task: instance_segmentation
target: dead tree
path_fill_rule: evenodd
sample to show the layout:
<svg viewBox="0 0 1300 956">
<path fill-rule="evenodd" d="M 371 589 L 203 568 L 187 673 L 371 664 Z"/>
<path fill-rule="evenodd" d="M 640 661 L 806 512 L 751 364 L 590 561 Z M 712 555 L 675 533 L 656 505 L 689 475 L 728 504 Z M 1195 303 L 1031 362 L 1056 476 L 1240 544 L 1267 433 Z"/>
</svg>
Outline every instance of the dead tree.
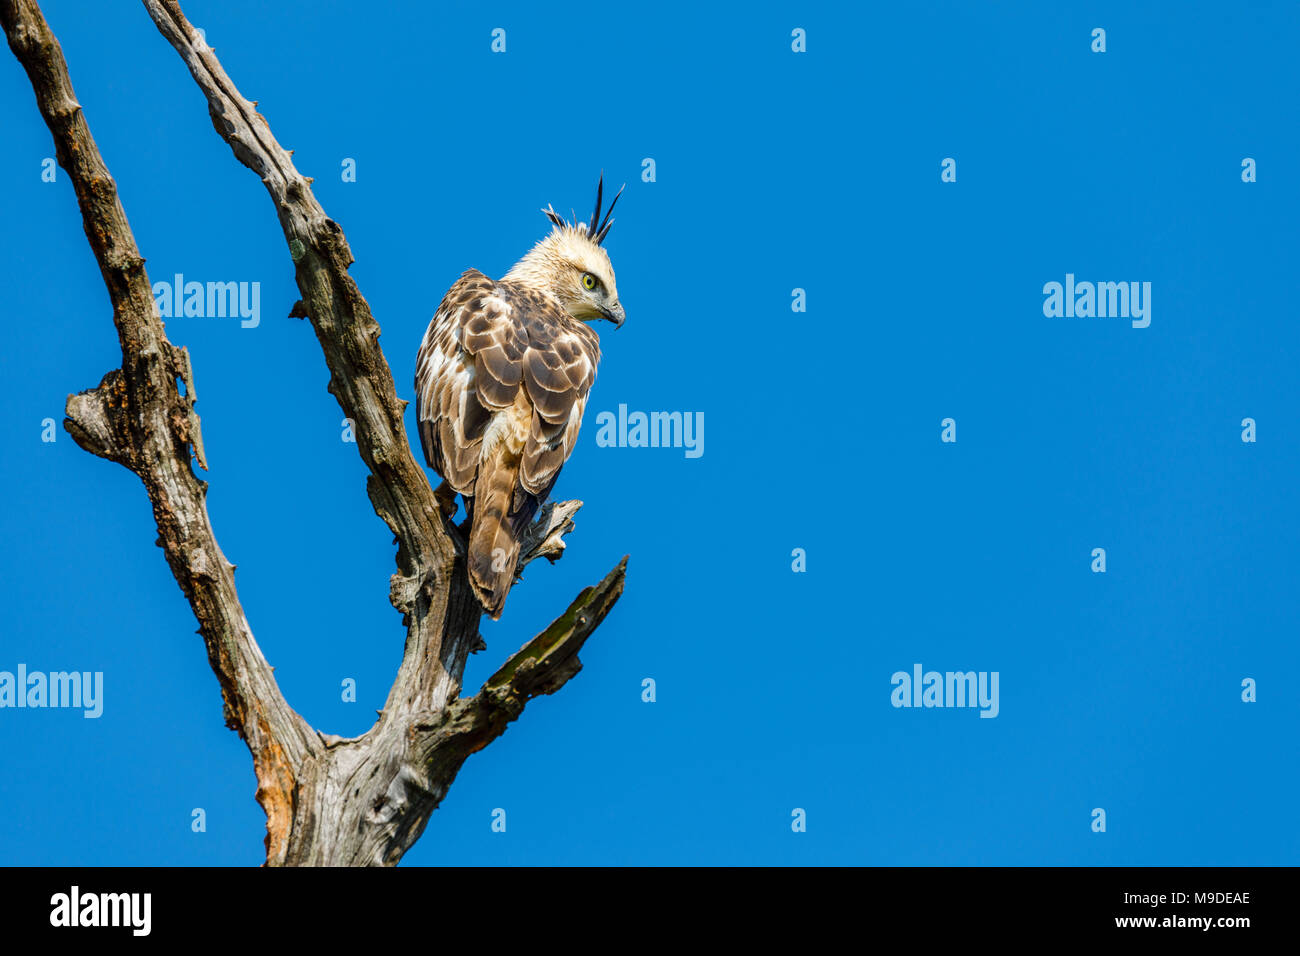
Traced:
<svg viewBox="0 0 1300 956">
<path fill-rule="evenodd" d="M 367 489 L 372 505 L 397 540 L 396 565 L 388 597 L 406 626 L 405 654 L 383 710 L 367 734 L 347 739 L 315 730 L 285 702 L 240 605 L 231 566 L 218 545 L 205 507 L 206 483 L 194 473 L 206 465 L 189 354 L 167 341 L 148 277 L 112 180 L 74 95 L 62 52 L 35 0 L 0 0 L 0 25 L 30 80 L 61 164 L 75 187 L 85 232 L 109 291 L 123 364 L 107 373 L 97 387 L 68 397 L 64 426 L 81 448 L 132 470 L 146 486 L 168 564 L 193 610 L 223 697 L 226 723 L 243 737 L 253 757 L 259 802 L 267 815 L 267 865 L 393 865 L 415 843 L 467 757 L 496 739 L 534 696 L 557 691 L 581 668 L 577 653 L 623 592 L 626 557 L 597 585 L 584 589 L 561 616 L 511 656 L 473 697 L 459 695 L 466 658 L 479 641 L 480 608 L 467 583 L 463 538 L 444 520 L 425 473 L 412 456 L 403 422 L 404 407 L 378 342 L 380 329 L 348 271 L 353 259 L 341 228 L 328 217 L 252 102 L 242 96 L 175 0 L 142 0 L 158 29 L 177 51 L 206 98 L 214 127 L 241 162 L 259 176 L 275 205 L 302 296 L 290 314 L 310 318 L 330 373 L 329 390 L 355 425 L 356 446 L 368 470 Z M 558 558 L 579 501 L 544 508 L 521 553 L 519 568 L 539 557 Z"/>
</svg>

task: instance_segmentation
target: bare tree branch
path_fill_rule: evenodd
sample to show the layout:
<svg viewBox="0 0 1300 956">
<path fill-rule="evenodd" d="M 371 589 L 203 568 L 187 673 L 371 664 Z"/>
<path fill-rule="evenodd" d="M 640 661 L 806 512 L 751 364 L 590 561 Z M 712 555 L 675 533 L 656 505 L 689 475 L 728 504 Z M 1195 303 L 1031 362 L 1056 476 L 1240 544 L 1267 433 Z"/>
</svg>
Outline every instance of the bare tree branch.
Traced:
<svg viewBox="0 0 1300 956">
<path fill-rule="evenodd" d="M 34 0 L 0 0 L 0 20 L 11 48 L 31 80 L 41 114 L 53 134 L 57 158 L 73 183 L 87 236 L 109 292 L 123 357 L 123 368 L 108 373 L 96 388 L 68 398 L 66 428 L 83 449 L 128 467 L 142 479 L 151 501 L 161 544 L 173 574 L 194 609 L 214 672 L 221 683 L 227 725 L 241 734 L 253 755 L 258 779 L 258 798 L 267 814 L 269 835 L 287 832 L 296 771 L 319 747 L 306 723 L 287 705 L 254 639 L 235 590 L 233 568 L 219 548 L 205 507 L 206 485 L 191 470 L 189 446 L 202 449 L 187 355 L 167 340 L 155 307 L 151 286 L 112 179 L 95 144 L 74 93 L 60 47 Z M 178 392 L 177 377 L 188 380 L 187 398 Z"/>
<path fill-rule="evenodd" d="M 527 701 L 538 695 L 554 693 L 582 669 L 577 654 L 623 592 L 626 557 L 597 585 L 583 590 L 562 616 L 513 655 L 483 686 L 474 697 L 460 699 L 428 723 L 416 722 L 422 735 L 415 763 L 427 767 L 431 776 L 426 789 L 449 786 L 464 758 L 481 749 L 505 731 L 506 725 L 518 717 Z"/>
<path fill-rule="evenodd" d="M 366 486 L 373 506 L 397 539 L 397 571 L 391 579 L 390 598 L 408 628 L 403 662 L 379 720 L 365 736 L 348 740 L 314 731 L 284 701 L 240 607 L 231 566 L 216 543 L 205 508 L 206 484 L 193 473 L 191 458 L 206 470 L 190 356 L 167 342 L 148 278 L 112 181 L 75 100 L 62 53 L 34 0 L 0 0 L 0 23 L 32 83 L 42 115 L 54 136 L 58 159 L 74 184 L 86 231 L 113 303 L 124 362 L 95 388 L 68 398 L 66 428 L 82 448 L 134 470 L 146 485 L 169 564 L 196 615 L 225 699 L 227 723 L 245 738 L 254 757 L 259 799 L 267 814 L 267 864 L 392 865 L 414 844 L 466 757 L 499 735 L 537 693 L 553 693 L 580 669 L 577 652 L 622 593 L 626 559 L 506 663 L 474 698 L 458 699 L 466 656 L 482 642 L 477 630 L 481 610 L 466 579 L 463 541 L 442 516 L 426 477 L 411 453 L 403 422 L 404 407 L 378 342 L 380 329 L 347 270 L 353 260 L 341 228 L 326 215 L 252 103 L 244 99 L 174 0 L 142 0 L 155 24 L 182 57 L 207 100 L 214 126 L 240 161 L 259 175 L 274 202 L 303 297 L 292 313 L 309 316 L 331 373 L 329 389 L 354 425 L 357 447 L 370 473 Z M 524 544 L 518 570 L 537 557 L 557 560 L 580 501 L 546 506 Z"/>
<path fill-rule="evenodd" d="M 537 558 L 542 557 L 553 563 L 561 557 L 565 546 L 563 536 L 574 528 L 572 517 L 582 506 L 582 502 L 577 500 L 556 503 L 549 502 L 543 506 L 536 521 L 530 526 L 521 542 L 517 573 L 521 573 L 526 565 Z"/>
</svg>

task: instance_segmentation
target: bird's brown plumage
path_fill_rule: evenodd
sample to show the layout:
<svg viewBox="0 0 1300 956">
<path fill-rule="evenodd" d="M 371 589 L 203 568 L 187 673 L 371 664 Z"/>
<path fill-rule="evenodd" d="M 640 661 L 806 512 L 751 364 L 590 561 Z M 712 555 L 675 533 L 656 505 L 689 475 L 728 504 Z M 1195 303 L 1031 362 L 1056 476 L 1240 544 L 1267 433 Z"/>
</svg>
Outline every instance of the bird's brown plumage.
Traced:
<svg viewBox="0 0 1300 956">
<path fill-rule="evenodd" d="M 417 358 L 416 385 L 419 429 L 426 460 L 465 499 L 470 513 L 469 578 L 487 613 L 498 618 L 514 578 L 521 537 L 574 448 L 587 398 L 595 377 L 600 351 L 597 333 L 571 315 L 554 296 L 508 277 L 497 281 L 470 269 L 448 291 L 428 327 Z"/>
</svg>

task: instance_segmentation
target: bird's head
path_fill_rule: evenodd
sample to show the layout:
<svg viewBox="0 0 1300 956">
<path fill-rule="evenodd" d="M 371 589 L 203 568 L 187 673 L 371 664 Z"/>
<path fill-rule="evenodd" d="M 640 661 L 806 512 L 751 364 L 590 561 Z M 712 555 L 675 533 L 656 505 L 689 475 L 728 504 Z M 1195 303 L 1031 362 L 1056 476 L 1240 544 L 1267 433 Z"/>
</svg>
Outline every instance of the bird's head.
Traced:
<svg viewBox="0 0 1300 956">
<path fill-rule="evenodd" d="M 543 211 L 554 226 L 552 231 L 521 259 L 505 277 L 539 288 L 554 296 L 573 317 L 581 321 L 610 320 L 619 328 L 625 320 L 624 310 L 619 300 L 615 277 L 610 259 L 602 244 L 613 222 L 611 214 L 622 190 L 616 195 L 601 220 L 603 175 L 598 185 L 595 209 L 589 223 L 567 222 L 549 206 Z"/>
</svg>

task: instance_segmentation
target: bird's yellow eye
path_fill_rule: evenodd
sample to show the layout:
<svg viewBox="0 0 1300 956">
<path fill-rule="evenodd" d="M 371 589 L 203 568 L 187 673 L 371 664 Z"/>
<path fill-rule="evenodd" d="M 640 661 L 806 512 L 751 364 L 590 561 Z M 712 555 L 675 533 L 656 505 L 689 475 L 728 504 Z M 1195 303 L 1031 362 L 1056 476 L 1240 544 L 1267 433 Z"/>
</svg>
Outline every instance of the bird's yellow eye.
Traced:
<svg viewBox="0 0 1300 956">
<path fill-rule="evenodd" d="M 584 288 L 588 290 L 594 290 L 597 286 L 598 283 L 595 277 L 590 273 L 584 273 L 581 280 Z"/>
</svg>

